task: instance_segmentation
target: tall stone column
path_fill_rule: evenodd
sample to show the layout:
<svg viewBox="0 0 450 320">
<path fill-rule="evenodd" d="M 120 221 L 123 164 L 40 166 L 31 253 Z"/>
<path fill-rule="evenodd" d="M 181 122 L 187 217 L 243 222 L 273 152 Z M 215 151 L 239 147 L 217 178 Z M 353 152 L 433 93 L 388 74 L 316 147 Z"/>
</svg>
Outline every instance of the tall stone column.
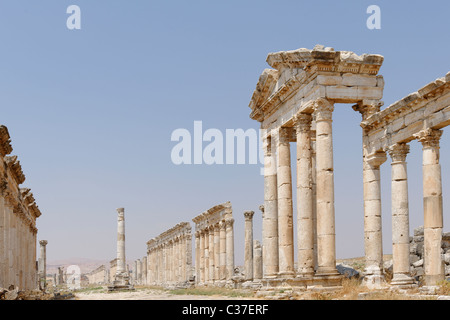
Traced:
<svg viewBox="0 0 450 320">
<path fill-rule="evenodd" d="M 293 234 L 293 215 L 292 192 L 291 163 L 290 156 L 289 133 L 290 128 L 280 128 L 278 140 L 277 178 L 278 192 L 278 225 L 279 247 L 279 277 L 292 277 L 294 274 L 294 257 Z"/>
<path fill-rule="evenodd" d="M 254 258 L 253 261 L 253 279 L 256 280 L 261 280 L 262 278 L 262 250 L 260 242 L 258 240 L 254 240 L 253 247 Z"/>
<path fill-rule="evenodd" d="M 245 236 L 244 259 L 244 274 L 245 272 L 244 279 L 247 281 L 253 281 L 253 219 L 254 211 L 244 211 L 245 225 Z"/>
<path fill-rule="evenodd" d="M 144 256 L 141 261 L 141 284 L 143 285 L 147 285 L 148 283 L 148 265 L 147 256 Z"/>
<path fill-rule="evenodd" d="M 368 155 L 364 155 L 363 164 L 363 179 L 364 201 L 364 232 L 365 254 L 365 271 L 366 275 L 364 279 L 366 285 L 370 287 L 377 287 L 384 281 L 383 268 L 382 224 L 381 186 L 380 177 L 380 167 L 387 159 L 385 152 L 381 151 Z"/>
<path fill-rule="evenodd" d="M 200 234 L 200 277 L 199 282 L 200 284 L 204 284 L 205 282 L 205 263 L 206 257 L 205 252 L 206 254 L 205 245 L 205 231 L 201 229 Z"/>
<path fill-rule="evenodd" d="M 0 287 L 4 288 L 7 287 L 6 280 L 6 272 L 5 272 L 7 264 L 7 248 L 5 245 L 6 230 L 5 221 L 5 201 L 2 193 L 0 197 Z"/>
<path fill-rule="evenodd" d="M 209 228 L 209 281 L 211 284 L 214 283 L 215 277 L 214 279 L 215 273 L 215 269 L 214 260 L 215 256 L 214 249 L 214 228 L 215 227 L 211 226 Z"/>
<path fill-rule="evenodd" d="M 391 282 L 392 285 L 410 285 L 414 283 L 413 279 L 410 275 L 410 263 L 409 256 L 410 252 L 409 243 L 409 216 L 408 193 L 407 170 L 406 161 L 406 156 L 409 151 L 409 145 L 404 143 L 400 144 L 396 144 L 390 147 L 389 152 L 392 159 L 391 168 L 391 175 L 392 185 L 391 189 L 392 209 L 392 230 L 393 252 L 393 278 Z"/>
<path fill-rule="evenodd" d="M 125 273 L 126 269 L 125 264 L 126 264 L 125 245 L 125 225 L 124 212 L 124 208 L 118 208 L 117 210 L 118 214 L 118 218 L 117 239 L 117 266 L 116 275 L 121 275 Z"/>
<path fill-rule="evenodd" d="M 219 272 L 220 276 L 220 280 L 225 280 L 226 278 L 226 225 L 224 221 L 221 221 L 219 225 L 220 231 L 220 270 Z"/>
<path fill-rule="evenodd" d="M 45 291 L 46 287 L 46 245 L 49 243 L 45 240 L 41 240 L 40 242 L 39 240 L 40 248 L 39 269 L 40 285 L 40 289 Z"/>
<path fill-rule="evenodd" d="M 234 219 L 232 218 L 226 220 L 226 250 L 227 250 L 226 254 L 227 276 L 227 280 L 231 280 L 234 274 L 234 227 L 233 229 Z"/>
<path fill-rule="evenodd" d="M 316 173 L 317 175 L 316 166 L 316 130 L 310 130 L 311 140 L 311 159 L 312 177 L 311 175 L 312 183 L 312 193 L 313 203 L 312 207 L 313 215 L 313 243 L 314 241 L 313 247 L 314 257 L 313 255 L 314 263 L 314 270 L 318 270 L 317 243 L 317 184 L 317 180 Z"/>
<path fill-rule="evenodd" d="M 204 284 L 206 285 L 210 279 L 209 274 L 209 230 L 208 228 L 205 228 L 204 243 L 204 249 L 205 247 L 204 254 Z"/>
<path fill-rule="evenodd" d="M 220 234 L 219 223 L 214 224 L 214 277 L 215 281 L 220 280 Z"/>
<path fill-rule="evenodd" d="M 200 233 L 201 232 L 197 231 L 195 233 L 195 268 L 196 274 L 195 272 L 196 283 L 199 284 L 200 282 L 200 272 L 201 274 L 200 267 Z"/>
<path fill-rule="evenodd" d="M 187 280 L 188 281 L 192 274 L 191 270 L 192 266 L 192 236 L 190 233 L 185 235 L 186 242 L 185 247 L 186 245 L 186 249 L 185 253 L 186 255 L 185 276 L 185 280 Z"/>
<path fill-rule="evenodd" d="M 441 169 L 439 158 L 439 141 L 443 132 L 442 130 L 427 129 L 414 136 L 422 143 L 423 149 L 423 197 L 424 219 L 424 268 L 425 274 L 424 279 L 426 285 L 436 285 L 445 278 L 444 265 L 441 254 L 443 219 L 443 205 L 442 192 Z"/>
<path fill-rule="evenodd" d="M 279 271 L 279 259 L 278 236 L 278 199 L 277 176 L 276 155 L 275 138 L 267 137 L 263 140 L 264 154 L 264 211 L 262 225 L 263 257 L 263 270 L 264 278 L 275 278 Z"/>
<path fill-rule="evenodd" d="M 304 114 L 300 113 L 294 118 L 297 140 L 297 233 L 298 255 L 298 275 L 304 277 L 310 277 L 314 275 L 314 235 L 312 175 L 311 142 L 311 137 L 310 133 L 312 117 L 310 114 Z"/>
<path fill-rule="evenodd" d="M 334 109 L 334 105 L 325 99 L 319 99 L 315 102 L 316 136 L 316 162 L 317 196 L 317 237 L 318 263 L 317 276 L 337 275 L 336 265 L 335 230 L 334 184 L 333 146 L 332 133 L 332 113 Z"/>
</svg>

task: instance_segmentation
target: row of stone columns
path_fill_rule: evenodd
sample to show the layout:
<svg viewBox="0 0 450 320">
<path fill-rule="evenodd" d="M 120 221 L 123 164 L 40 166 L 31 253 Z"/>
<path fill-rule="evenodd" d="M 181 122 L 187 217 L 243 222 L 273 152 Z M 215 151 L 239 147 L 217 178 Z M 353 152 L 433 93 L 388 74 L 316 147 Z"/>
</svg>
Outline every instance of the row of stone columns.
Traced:
<svg viewBox="0 0 450 320">
<path fill-rule="evenodd" d="M 222 281 L 230 280 L 234 273 L 234 219 L 230 218 L 219 222 L 196 231 L 195 236 L 196 264 L 196 283 L 202 285 L 211 284 Z"/>
<path fill-rule="evenodd" d="M 312 130 L 312 115 L 307 113 L 300 113 L 293 118 L 297 144 L 297 218 L 298 252 L 298 269 L 294 271 L 293 215 L 292 196 L 291 156 L 289 143 L 292 138 L 292 127 L 282 127 L 277 130 L 272 130 L 272 134 L 264 140 L 265 160 L 265 187 L 263 229 L 263 260 L 265 278 L 286 277 L 290 278 L 296 274 L 301 277 L 322 276 L 333 276 L 338 274 L 336 270 L 334 200 L 333 146 L 332 141 L 332 113 L 334 108 L 332 103 L 324 99 L 319 99 L 314 102 L 314 114 L 316 130 Z M 316 148 L 315 153 L 312 146 Z"/>
<path fill-rule="evenodd" d="M 14 207 L 14 201 L 4 197 L 0 196 L 0 287 L 8 288 L 11 284 L 22 289 L 35 289 L 37 284 L 36 271 L 36 240 L 37 230 L 32 224 L 30 220 L 26 218 L 27 213 L 22 210 L 20 206 Z"/>
<path fill-rule="evenodd" d="M 439 161 L 439 141 L 442 134 L 442 130 L 426 129 L 413 136 L 423 145 L 423 197 L 424 219 L 424 258 L 425 284 L 434 285 L 444 278 L 444 269 L 440 251 L 441 246 L 443 219 L 441 169 Z M 409 145 L 405 143 L 398 143 L 391 146 L 387 151 L 392 159 L 391 166 L 391 193 L 393 264 L 393 278 L 391 284 L 404 286 L 411 285 L 414 281 L 410 274 L 409 221 L 409 211 L 407 169 L 406 157 L 410 149 Z M 382 279 L 383 254 L 382 249 L 381 214 L 380 166 L 386 159 L 385 152 L 379 151 L 370 155 L 364 155 L 364 192 L 366 271 L 369 277 Z"/>
<path fill-rule="evenodd" d="M 186 282 L 190 279 L 192 264 L 192 237 L 190 233 L 188 234 L 182 234 L 164 242 L 156 243 L 149 242 L 146 261 L 147 261 L 147 271 L 147 284 L 156 285 L 166 285 Z"/>
</svg>

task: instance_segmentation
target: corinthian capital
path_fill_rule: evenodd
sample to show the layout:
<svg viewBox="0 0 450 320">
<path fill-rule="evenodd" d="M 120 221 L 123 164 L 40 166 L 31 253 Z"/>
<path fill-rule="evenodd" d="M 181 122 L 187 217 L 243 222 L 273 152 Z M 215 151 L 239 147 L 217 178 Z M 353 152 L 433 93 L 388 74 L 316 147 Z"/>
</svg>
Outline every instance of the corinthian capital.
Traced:
<svg viewBox="0 0 450 320">
<path fill-rule="evenodd" d="M 320 98 L 315 100 L 313 104 L 314 106 L 314 112 L 316 119 L 316 121 L 331 121 L 332 117 L 332 112 L 334 111 L 334 107 L 333 103 L 332 103 L 326 99 L 322 98 Z"/>
<path fill-rule="evenodd" d="M 403 162 L 406 160 L 406 156 L 409 152 L 410 148 L 410 146 L 405 143 L 397 143 L 390 147 L 389 146 L 389 151 L 388 151 L 394 163 L 395 162 Z"/>
<path fill-rule="evenodd" d="M 439 141 L 444 131 L 435 129 L 428 128 L 423 130 L 416 134 L 414 134 L 414 136 L 418 141 L 422 143 L 423 148 L 439 148 Z"/>
<path fill-rule="evenodd" d="M 307 113 L 299 113 L 295 115 L 293 119 L 294 119 L 295 127 L 297 132 L 301 131 L 302 132 L 309 132 L 311 128 L 312 115 Z"/>
</svg>

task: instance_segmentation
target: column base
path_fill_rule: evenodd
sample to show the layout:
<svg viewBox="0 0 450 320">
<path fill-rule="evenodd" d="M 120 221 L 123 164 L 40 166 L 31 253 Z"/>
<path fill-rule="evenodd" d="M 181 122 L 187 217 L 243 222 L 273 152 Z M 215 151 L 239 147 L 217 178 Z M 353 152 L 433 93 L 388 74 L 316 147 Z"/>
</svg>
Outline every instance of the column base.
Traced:
<svg viewBox="0 0 450 320">
<path fill-rule="evenodd" d="M 429 286 L 436 286 L 437 284 L 445 279 L 445 277 L 443 274 L 435 275 L 426 275 L 426 273 L 423 277 L 423 279 L 424 285 Z"/>
<path fill-rule="evenodd" d="M 318 267 L 318 269 L 315 274 L 315 277 L 325 277 L 334 276 L 338 276 L 341 274 L 337 271 L 336 267 Z"/>
<path fill-rule="evenodd" d="M 395 286 L 403 289 L 410 288 L 417 286 L 417 285 L 414 279 L 409 275 L 407 274 L 397 273 L 395 274 L 394 274 L 393 278 L 390 284 L 393 286 Z"/>
<path fill-rule="evenodd" d="M 380 274 L 371 274 L 369 275 L 365 275 L 362 282 L 363 285 L 370 289 L 381 289 L 387 287 L 387 283 L 384 275 Z"/>
</svg>

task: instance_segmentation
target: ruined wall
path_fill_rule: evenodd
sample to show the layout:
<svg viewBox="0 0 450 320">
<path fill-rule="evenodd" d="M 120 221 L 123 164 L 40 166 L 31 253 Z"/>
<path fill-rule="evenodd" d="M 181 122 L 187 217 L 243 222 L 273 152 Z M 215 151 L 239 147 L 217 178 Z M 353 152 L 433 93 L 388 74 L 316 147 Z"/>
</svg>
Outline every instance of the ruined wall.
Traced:
<svg viewBox="0 0 450 320">
<path fill-rule="evenodd" d="M 36 220 L 41 214 L 35 202 L 33 195 L 29 189 L 19 187 L 26 180 L 17 156 L 8 156 L 12 151 L 9 134 L 6 126 L 0 126 L 0 176 L 0 287 L 7 288 L 12 285 L 22 290 L 36 289 L 37 285 L 36 258 L 37 233 Z"/>
</svg>

